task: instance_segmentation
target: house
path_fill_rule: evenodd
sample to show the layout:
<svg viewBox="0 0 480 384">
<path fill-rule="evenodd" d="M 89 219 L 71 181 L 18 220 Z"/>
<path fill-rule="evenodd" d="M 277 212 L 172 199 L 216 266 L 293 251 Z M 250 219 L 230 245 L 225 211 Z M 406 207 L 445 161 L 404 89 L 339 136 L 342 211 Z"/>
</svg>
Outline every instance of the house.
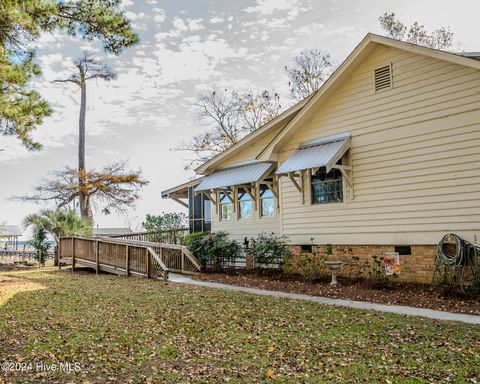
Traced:
<svg viewBox="0 0 480 384">
<path fill-rule="evenodd" d="M 209 232 L 213 229 L 211 227 L 212 211 L 211 200 L 203 193 L 195 193 L 195 187 L 203 180 L 203 176 L 170 189 L 161 192 L 162 198 L 169 198 L 189 209 L 189 232 Z"/>
<path fill-rule="evenodd" d="M 3 247 L 7 247 L 16 250 L 18 250 L 18 239 L 22 236 L 22 232 L 18 226 L 14 225 L 0 225 L 0 240 L 7 240 Z"/>
<path fill-rule="evenodd" d="M 204 176 L 194 189 L 196 194 L 201 193 L 211 201 L 211 230 L 228 230 L 239 242 L 264 230 L 287 236 L 297 252 L 324 252 L 325 244 L 332 244 L 334 256 L 357 255 L 363 262 L 373 256 L 395 251 L 400 252 L 401 278 L 408 281 L 430 282 L 433 274 L 436 245 L 445 233 L 453 232 L 477 244 L 480 227 L 480 54 L 452 54 L 372 34 L 368 34 L 319 91 L 291 108 L 196 169 L 197 174 Z"/>
</svg>

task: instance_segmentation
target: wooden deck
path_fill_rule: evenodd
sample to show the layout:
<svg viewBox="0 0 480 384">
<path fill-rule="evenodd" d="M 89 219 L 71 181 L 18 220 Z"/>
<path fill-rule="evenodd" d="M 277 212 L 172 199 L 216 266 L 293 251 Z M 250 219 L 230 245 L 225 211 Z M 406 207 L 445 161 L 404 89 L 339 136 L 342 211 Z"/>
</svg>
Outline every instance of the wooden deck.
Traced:
<svg viewBox="0 0 480 384">
<path fill-rule="evenodd" d="M 60 239 L 59 250 L 59 269 L 62 264 L 72 265 L 73 270 L 77 264 L 95 268 L 96 272 L 103 271 L 116 274 L 141 276 L 150 278 L 167 280 L 169 272 L 189 274 L 201 271 L 201 264 L 190 253 L 186 247 L 180 245 L 155 243 L 151 242 L 124 239 L 102 238 L 64 237 Z"/>
</svg>

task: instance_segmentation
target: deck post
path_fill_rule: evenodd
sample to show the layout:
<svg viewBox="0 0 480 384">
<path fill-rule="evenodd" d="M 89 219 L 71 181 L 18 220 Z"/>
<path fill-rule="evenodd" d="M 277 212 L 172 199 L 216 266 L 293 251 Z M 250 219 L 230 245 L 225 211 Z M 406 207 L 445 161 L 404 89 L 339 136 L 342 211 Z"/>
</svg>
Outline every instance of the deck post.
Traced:
<svg viewBox="0 0 480 384">
<path fill-rule="evenodd" d="M 126 249 L 125 256 L 126 257 L 125 261 L 126 269 L 126 276 L 130 276 L 130 251 L 129 253 L 130 248 L 129 245 L 126 245 Z"/>
<path fill-rule="evenodd" d="M 181 270 L 183 274 L 184 271 L 185 259 L 185 255 L 183 249 L 181 251 Z"/>
<path fill-rule="evenodd" d="M 74 271 L 75 267 L 75 260 L 76 248 L 76 244 L 75 237 L 73 237 L 72 240 L 72 272 Z"/>
<path fill-rule="evenodd" d="M 146 277 L 149 278 L 150 278 L 150 255 L 148 249 L 145 249 L 146 253 Z"/>
<path fill-rule="evenodd" d="M 95 244 L 95 251 L 96 269 L 96 274 L 98 274 L 100 269 L 99 256 L 99 248 L 100 244 L 98 240 L 97 240 Z"/>
</svg>

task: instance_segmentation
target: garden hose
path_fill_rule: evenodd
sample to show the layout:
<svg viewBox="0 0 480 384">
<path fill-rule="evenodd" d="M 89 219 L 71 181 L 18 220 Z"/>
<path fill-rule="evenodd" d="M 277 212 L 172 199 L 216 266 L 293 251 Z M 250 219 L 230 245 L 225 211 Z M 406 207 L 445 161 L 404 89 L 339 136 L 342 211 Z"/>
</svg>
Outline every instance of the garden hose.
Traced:
<svg viewBox="0 0 480 384">
<path fill-rule="evenodd" d="M 448 269 L 455 270 L 451 277 L 459 280 L 458 282 L 462 291 L 465 291 L 468 285 L 466 279 L 468 277 L 472 278 L 473 283 L 478 283 L 479 276 L 477 263 L 480 252 L 480 246 L 471 243 L 455 234 L 451 233 L 445 235 L 439 243 L 437 247 L 436 270 L 442 266 Z"/>
</svg>

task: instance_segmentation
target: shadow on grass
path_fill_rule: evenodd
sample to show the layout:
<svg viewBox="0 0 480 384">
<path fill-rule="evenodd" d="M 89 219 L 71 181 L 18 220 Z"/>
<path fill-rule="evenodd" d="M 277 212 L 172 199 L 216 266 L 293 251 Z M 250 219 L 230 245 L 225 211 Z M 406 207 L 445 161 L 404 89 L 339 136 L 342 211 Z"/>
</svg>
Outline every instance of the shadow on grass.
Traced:
<svg viewBox="0 0 480 384">
<path fill-rule="evenodd" d="M 5 361 L 80 364 L 80 371 L 47 371 L 41 370 L 0 372 L 0 381 L 30 383 L 104 382 L 133 383 L 222 382 L 247 383 L 268 381 L 289 383 L 320 382 L 442 382 L 447 376 L 451 382 L 468 382 L 479 375 L 480 330 L 476 327 L 324 306 L 317 304 L 195 287 L 140 278 L 107 274 L 98 276 L 89 268 L 75 270 L 46 269 L 0 273 L 0 280 L 19 279 L 26 283 L 39 285 L 43 289 L 19 291 L 0 308 L 0 357 Z"/>
</svg>

